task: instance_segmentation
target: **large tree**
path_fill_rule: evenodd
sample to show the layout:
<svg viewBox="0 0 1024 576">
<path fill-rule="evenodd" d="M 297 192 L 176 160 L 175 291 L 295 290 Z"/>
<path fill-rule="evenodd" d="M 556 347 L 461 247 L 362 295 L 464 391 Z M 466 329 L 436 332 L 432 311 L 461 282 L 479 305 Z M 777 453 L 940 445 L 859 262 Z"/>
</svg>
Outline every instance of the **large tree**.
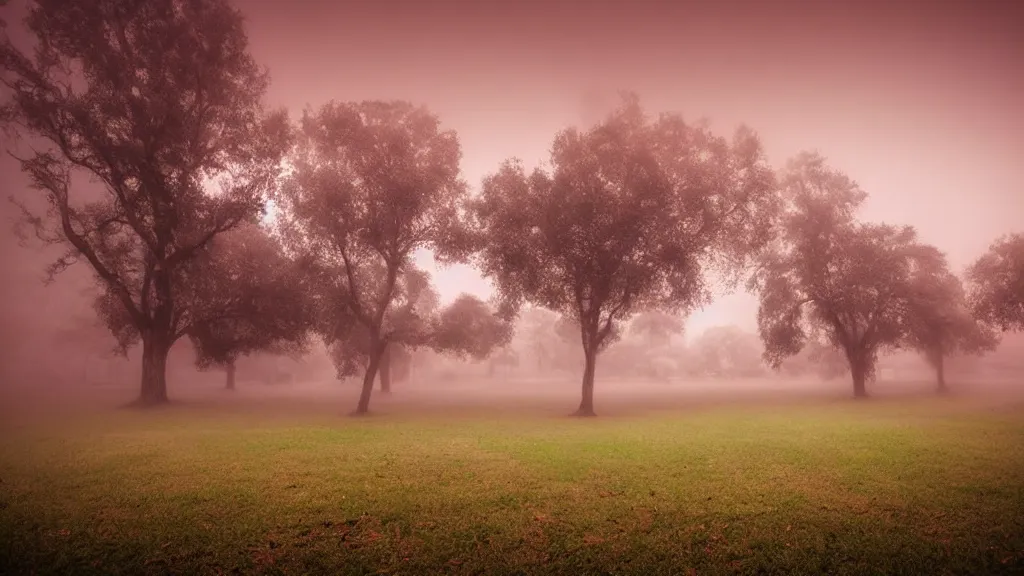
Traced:
<svg viewBox="0 0 1024 576">
<path fill-rule="evenodd" d="M 1015 234 L 1000 238 L 990 246 L 989 250 L 970 267 L 967 274 L 967 279 L 970 285 L 970 295 L 971 307 L 978 318 L 1005 331 L 1024 331 L 1024 234 Z"/>
<path fill-rule="evenodd" d="M 988 325 L 975 318 L 969 308 L 965 291 L 961 280 L 948 270 L 945 258 L 940 256 L 929 261 L 930 266 L 918 269 L 912 279 L 905 314 L 907 347 L 919 351 L 936 372 L 938 393 L 949 392 L 945 376 L 945 362 L 948 357 L 959 354 L 971 354 L 978 355 L 994 350 L 1000 342 L 996 332 Z"/>
<path fill-rule="evenodd" d="M 304 114 L 298 145 L 291 157 L 292 173 L 281 190 L 281 229 L 291 251 L 306 255 L 306 264 L 320 295 L 320 334 L 330 341 L 358 338 L 366 342 L 366 363 L 362 388 L 355 414 L 367 414 L 376 373 L 389 344 L 410 326 L 408 319 L 419 316 L 416 274 L 411 274 L 413 253 L 428 248 L 441 262 L 464 259 L 471 245 L 462 226 L 462 206 L 468 190 L 459 175 L 460 147 L 456 133 L 442 130 L 438 118 L 426 109 L 403 102 L 332 103 Z"/>
<path fill-rule="evenodd" d="M 935 250 L 918 243 L 914 228 L 856 222 L 854 212 L 867 196 L 854 181 L 828 166 L 819 154 L 803 153 L 790 162 L 782 181 L 786 208 L 781 216 L 776 239 L 765 254 L 751 285 L 760 292 L 759 333 L 765 345 L 764 358 L 774 368 L 778 368 L 785 358 L 798 354 L 809 340 L 824 341 L 843 352 L 850 366 L 855 397 L 867 396 L 866 383 L 873 375 L 878 354 L 885 349 L 898 347 L 902 338 L 909 285 L 914 271 L 942 256 Z"/>
<path fill-rule="evenodd" d="M 286 256 L 279 242 L 261 225 L 247 224 L 220 235 L 211 242 L 189 270 L 188 280 L 180 296 L 190 304 L 187 308 L 190 318 L 188 335 L 197 353 L 197 363 L 200 368 L 221 367 L 226 370 L 226 387 L 234 390 L 236 363 L 239 357 L 260 352 L 297 357 L 308 351 L 308 335 L 311 329 L 311 308 L 305 283 L 296 262 Z"/>
<path fill-rule="evenodd" d="M 485 275 L 494 279 L 501 299 L 512 309 L 525 301 L 564 314 L 577 322 L 584 356 L 581 403 L 576 415 L 594 416 L 593 391 L 597 354 L 617 338 L 618 325 L 638 312 L 657 308 L 673 314 L 685 312 L 708 299 L 706 273 L 713 269 L 727 273 L 741 267 L 750 251 L 765 241 L 775 196 L 774 175 L 764 160 L 760 143 L 752 131 L 741 129 L 731 144 L 700 125 L 686 124 L 679 115 L 666 114 L 654 120 L 647 117 L 634 96 L 630 96 L 600 124 L 585 132 L 571 127 L 555 136 L 548 170 L 539 168 L 528 174 L 521 162 L 510 160 L 485 179 L 475 212 L 482 238 L 479 265 Z"/>
<path fill-rule="evenodd" d="M 258 216 L 265 194 L 275 181 L 288 133 L 284 113 L 266 115 L 260 101 L 269 79 L 248 53 L 242 15 L 225 0 L 98 0 L 90 2 L 33 1 L 25 24 L 38 42 L 30 54 L 5 38 L 0 45 L 0 64 L 10 96 L 3 110 L 5 119 L 31 141 L 31 154 L 19 156 L 22 168 L 47 205 L 43 213 L 33 212 L 29 201 L 22 204 L 27 221 L 44 242 L 65 246 L 66 252 L 49 270 L 54 275 L 81 258 L 91 266 L 103 291 L 112 330 L 121 329 L 125 318 L 144 343 L 140 404 L 162 403 L 167 400 L 165 368 L 170 345 L 189 331 L 189 313 L 176 293 L 190 264 L 216 236 Z M 89 187 L 71 176 L 86 175 L 97 185 Z"/>
</svg>

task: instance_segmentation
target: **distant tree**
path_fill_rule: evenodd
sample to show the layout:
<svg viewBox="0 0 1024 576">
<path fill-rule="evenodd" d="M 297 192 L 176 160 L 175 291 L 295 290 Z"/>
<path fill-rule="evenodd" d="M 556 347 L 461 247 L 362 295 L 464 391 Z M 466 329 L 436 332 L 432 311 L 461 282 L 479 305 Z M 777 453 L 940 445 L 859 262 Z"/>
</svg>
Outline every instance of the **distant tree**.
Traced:
<svg viewBox="0 0 1024 576">
<path fill-rule="evenodd" d="M 832 380 L 844 376 L 850 372 L 849 364 L 843 352 L 819 338 L 815 338 L 806 343 L 804 350 L 808 362 L 815 375 L 824 380 Z"/>
<path fill-rule="evenodd" d="M 280 244 L 259 224 L 246 224 L 220 235 L 212 241 L 193 265 L 184 288 L 178 296 L 187 302 L 191 320 L 188 335 L 196 351 L 198 368 L 223 367 L 227 372 L 226 388 L 235 389 L 236 362 L 239 357 L 261 352 L 297 358 L 308 351 L 308 335 L 312 326 L 310 305 L 298 266 L 285 255 Z"/>
<path fill-rule="evenodd" d="M 562 315 L 557 317 L 553 327 L 555 333 L 562 342 L 572 345 L 579 345 L 581 340 L 580 334 L 581 328 L 581 323 L 571 315 Z"/>
<path fill-rule="evenodd" d="M 844 353 L 851 369 L 855 397 L 867 396 L 865 382 L 873 376 L 878 354 L 884 349 L 898 347 L 903 336 L 907 291 L 914 270 L 941 256 L 934 249 L 918 244 L 914 228 L 855 222 L 853 214 L 866 195 L 848 176 L 827 167 L 821 155 L 805 153 L 792 160 L 782 181 L 787 206 L 782 216 L 777 239 L 766 253 L 752 284 L 760 292 L 759 332 L 765 346 L 764 357 L 771 367 L 778 368 L 784 359 L 800 352 L 808 340 L 823 340 Z"/>
<path fill-rule="evenodd" d="M 401 353 L 394 353 L 393 348 L 400 346 L 411 349 L 427 344 L 433 331 L 433 323 L 437 313 L 438 297 L 430 282 L 428 274 L 409 263 L 399 275 L 394 285 L 392 299 L 384 319 L 390 338 L 378 362 L 378 371 L 382 392 L 390 393 L 392 360 Z M 338 377 L 343 378 L 365 372 L 369 365 L 372 346 L 369 330 L 363 325 L 350 319 L 346 303 L 336 297 L 336 293 L 321 279 L 313 282 L 314 290 L 318 290 L 322 305 L 316 308 L 323 338 L 331 349 Z M 328 286 L 328 291 L 323 291 L 323 286 Z"/>
<path fill-rule="evenodd" d="M 757 335 L 747 332 L 736 326 L 715 326 L 704 331 L 691 346 L 692 351 L 704 367 L 705 373 L 716 376 L 735 377 L 750 377 L 760 375 L 764 368 L 761 357 L 762 348 Z"/>
<path fill-rule="evenodd" d="M 32 139 L 33 153 L 19 162 L 48 206 L 42 215 L 21 204 L 26 222 L 43 242 L 64 246 L 67 252 L 48 269 L 51 278 L 79 259 L 87 260 L 105 294 L 101 302 L 108 325 L 115 332 L 127 325 L 142 338 L 143 352 L 140 404 L 166 403 L 166 360 L 171 345 L 189 331 L 189 312 L 176 294 L 191 263 L 216 236 L 259 215 L 265 193 L 273 186 L 288 135 L 284 113 L 265 116 L 260 101 L 269 79 L 248 54 L 242 15 L 225 0 L 154 0 L 143 2 L 33 0 L 25 23 L 38 42 L 31 56 L 21 51 L 6 36 L 0 44 L 1 79 L 11 95 L 1 114 L 11 128 Z M 72 186 L 72 174 L 87 174 L 98 186 Z M 214 184 L 220 189 L 214 194 L 206 190 Z"/>
<path fill-rule="evenodd" d="M 426 347 L 438 353 L 465 359 L 484 360 L 495 350 L 509 343 L 512 331 L 509 323 L 495 314 L 486 303 L 472 295 L 462 294 L 444 309 L 438 309 L 438 297 L 425 273 L 414 269 L 419 287 L 415 289 L 416 296 L 408 296 L 404 290 L 399 290 L 399 299 L 407 309 L 393 316 L 393 336 L 381 359 L 379 372 L 381 392 L 390 393 L 393 363 L 397 360 L 400 373 L 407 374 L 411 351 Z M 338 339 L 335 351 L 339 364 L 339 374 L 343 376 L 353 374 L 360 369 L 366 369 L 369 341 L 364 330 L 352 330 L 347 339 Z"/>
<path fill-rule="evenodd" d="M 381 358 L 379 373 L 380 388 L 383 393 L 390 394 L 391 390 L 393 366 L 399 368 L 398 374 L 403 373 L 407 368 L 403 363 L 409 360 L 408 352 L 429 344 L 434 332 L 434 326 L 439 304 L 439 296 L 430 283 L 429 275 L 420 270 L 410 268 L 403 274 L 407 275 L 398 284 L 393 313 L 389 315 L 392 329 L 392 337 Z M 368 339 L 363 349 L 369 349 Z"/>
<path fill-rule="evenodd" d="M 960 279 L 949 271 L 944 256 L 930 260 L 931 266 L 918 270 L 912 279 L 907 308 L 905 312 L 907 348 L 919 351 L 936 371 L 938 393 L 944 393 L 948 391 L 945 375 L 945 362 L 948 357 L 959 354 L 978 355 L 995 350 L 1000 341 L 993 329 L 973 317 L 967 303 L 966 294 Z"/>
<path fill-rule="evenodd" d="M 478 261 L 484 275 L 494 279 L 503 304 L 514 310 L 526 301 L 565 315 L 578 323 L 584 355 L 582 399 L 576 415 L 594 416 L 593 393 L 597 354 L 617 338 L 618 323 L 643 310 L 662 310 L 674 314 L 686 311 L 708 298 L 705 275 L 709 268 L 732 271 L 738 269 L 753 248 L 766 241 L 775 189 L 773 174 L 764 161 L 759 140 L 747 129 L 740 130 L 732 145 L 698 125 L 686 125 L 678 115 L 663 115 L 654 123 L 645 116 L 636 98 L 631 96 L 602 123 L 585 132 L 572 128 L 557 134 L 552 148 L 550 172 L 539 168 L 529 175 L 519 161 L 507 160 L 497 172 L 485 178 L 475 214 L 483 240 Z"/>
<path fill-rule="evenodd" d="M 542 308 L 528 306 L 519 314 L 518 328 L 526 340 L 528 349 L 536 359 L 538 371 L 542 371 L 553 368 L 556 363 L 557 355 L 556 350 L 563 344 L 554 329 L 559 318 L 557 314 Z"/>
<path fill-rule="evenodd" d="M 670 343 L 673 335 L 682 336 L 684 328 L 684 323 L 679 317 L 655 310 L 640 313 L 631 320 L 629 327 L 629 332 L 643 338 L 649 348 L 658 348 L 666 346 Z"/>
<path fill-rule="evenodd" d="M 305 112 L 298 146 L 290 159 L 294 170 L 281 190 L 279 221 L 291 252 L 308 256 L 306 264 L 320 301 L 318 331 L 329 343 L 358 337 L 364 339 L 366 364 L 356 415 L 367 413 L 376 375 L 389 343 L 410 337 L 399 333 L 419 323 L 408 321 L 418 317 L 415 275 L 410 273 L 414 252 L 429 248 L 442 263 L 465 258 L 471 245 L 463 231 L 462 214 L 467 188 L 459 176 L 460 147 L 456 133 L 441 130 L 438 118 L 425 109 L 404 102 L 329 103 L 316 112 Z"/>
<path fill-rule="evenodd" d="M 381 392 L 390 393 L 390 387 L 392 382 L 402 382 L 409 379 L 411 372 L 413 356 L 414 350 L 410 350 L 399 344 L 394 344 L 389 346 L 386 352 L 387 359 L 386 364 L 382 360 L 381 376 L 380 374 Z M 387 374 L 383 373 L 386 365 Z"/>
<path fill-rule="evenodd" d="M 971 266 L 967 273 L 967 279 L 970 286 L 970 297 L 971 307 L 976 317 L 1004 331 L 1024 331 L 1024 234 L 1015 234 L 1001 238 L 991 245 L 988 251 Z"/>
<path fill-rule="evenodd" d="M 485 359 L 497 350 L 503 349 L 512 339 L 513 325 L 480 299 L 472 295 L 462 294 L 452 304 L 440 311 L 427 340 L 429 346 L 436 352 L 450 354 L 460 358 Z"/>
<path fill-rule="evenodd" d="M 120 351 L 115 345 L 107 328 L 98 319 L 95 315 L 86 311 L 81 314 L 75 314 L 65 318 L 63 322 L 53 336 L 53 345 L 64 350 L 62 356 L 66 367 L 75 361 L 79 362 L 78 369 L 84 383 L 87 379 L 88 369 L 91 358 L 96 357 L 107 359 L 111 359 Z"/>
<path fill-rule="evenodd" d="M 498 350 L 489 356 L 487 373 L 489 377 L 493 377 L 500 372 L 504 374 L 508 371 L 517 369 L 520 364 L 519 354 L 515 350 L 505 347 Z"/>
</svg>

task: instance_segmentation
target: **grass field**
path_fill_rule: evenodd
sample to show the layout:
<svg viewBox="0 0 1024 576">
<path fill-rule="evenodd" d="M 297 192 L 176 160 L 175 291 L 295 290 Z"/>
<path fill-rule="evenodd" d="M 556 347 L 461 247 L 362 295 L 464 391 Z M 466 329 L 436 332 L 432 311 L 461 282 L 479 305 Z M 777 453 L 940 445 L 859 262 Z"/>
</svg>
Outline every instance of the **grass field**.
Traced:
<svg viewBox="0 0 1024 576">
<path fill-rule="evenodd" d="M 332 413 L 259 406 L 188 403 L 154 411 L 108 410 L 44 425 L 41 421 L 7 429 L 0 443 L 0 574 L 218 574 L 222 573 L 431 574 L 1024 574 L 1024 404 L 965 403 L 953 398 L 853 401 L 817 400 L 759 405 L 729 404 L 582 420 L 534 411 L 398 412 L 351 420 Z"/>
</svg>

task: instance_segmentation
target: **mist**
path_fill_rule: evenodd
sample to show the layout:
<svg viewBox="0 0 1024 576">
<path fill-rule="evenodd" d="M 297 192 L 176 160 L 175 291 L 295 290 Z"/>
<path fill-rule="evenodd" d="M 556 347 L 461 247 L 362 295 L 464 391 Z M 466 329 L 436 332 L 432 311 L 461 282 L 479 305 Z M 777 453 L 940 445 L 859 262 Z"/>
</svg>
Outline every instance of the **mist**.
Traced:
<svg viewBox="0 0 1024 576">
<path fill-rule="evenodd" d="M 533 166 L 543 160 L 553 132 L 566 126 L 594 124 L 616 105 L 619 90 L 636 90 L 651 110 L 678 110 L 691 119 L 706 118 L 724 134 L 743 121 L 759 131 L 771 162 L 778 166 L 801 149 L 815 148 L 869 192 L 861 218 L 912 224 L 924 240 L 945 251 L 954 270 L 963 270 L 999 235 L 1017 231 L 1024 206 L 1024 176 L 1016 169 L 1024 128 L 1015 101 L 1024 84 L 1019 62 L 1024 44 L 1013 31 L 1021 12 L 1005 3 L 985 7 L 949 1 L 927 7 L 862 5 L 846 1 L 813 9 L 793 3 L 680 4 L 672 8 L 652 3 L 600 4 L 584 15 L 559 2 L 523 11 L 496 3 L 395 4 L 397 13 L 383 4 L 328 7 L 315 3 L 278 4 L 252 0 L 240 2 L 254 58 L 271 71 L 268 106 L 287 106 L 293 117 L 327 99 L 405 98 L 432 109 L 462 140 L 462 173 L 472 189 L 505 158 L 516 156 Z M 45 288 L 39 280 L 60 251 L 21 247 L 12 233 L 3 242 L 4 387 L 51 398 L 50 388 L 76 390 L 80 364 L 93 381 L 130 386 L 134 363 L 103 357 L 103 329 L 81 336 L 83 347 L 69 334 L 89 323 L 90 269 L 80 262 Z M 687 336 L 726 324 L 756 334 L 757 296 L 740 289 L 718 291 L 712 301 L 684 316 Z M 469 265 L 438 266 L 428 252 L 420 252 L 416 261 L 431 273 L 443 301 L 451 301 L 460 291 L 491 298 L 494 286 Z M 173 377 L 176 389 L 215 387 L 218 375 L 186 371 L 188 351 L 176 351 L 183 371 Z M 0 160 L 5 193 L 27 199 L 27 180 L 11 157 Z M 297 389 L 299 384 L 338 386 L 321 360 L 307 359 L 316 368 L 277 390 Z M 25 3 L 13 2 L 5 8 L 14 38 L 25 41 L 18 25 Z M 558 380 L 563 373 L 530 374 L 523 368 L 507 376 L 513 381 L 537 377 Z M 19 215 L 16 206 L 4 202 L 4 221 L 13 227 Z M 377 46 L 369 56 L 360 51 L 364 46 Z"/>
<path fill-rule="evenodd" d="M 1020 517 L 1024 457 L 1024 113 L 1024 4 L 960 0 L 896 3 L 838 1 L 578 2 L 222 0 L 68 3 L 51 0 L 0 0 L 0 222 L 0 550 L 0 573 L 232 573 L 376 571 L 380 573 L 860 573 L 876 571 L 1008 574 L 1024 568 Z"/>
</svg>

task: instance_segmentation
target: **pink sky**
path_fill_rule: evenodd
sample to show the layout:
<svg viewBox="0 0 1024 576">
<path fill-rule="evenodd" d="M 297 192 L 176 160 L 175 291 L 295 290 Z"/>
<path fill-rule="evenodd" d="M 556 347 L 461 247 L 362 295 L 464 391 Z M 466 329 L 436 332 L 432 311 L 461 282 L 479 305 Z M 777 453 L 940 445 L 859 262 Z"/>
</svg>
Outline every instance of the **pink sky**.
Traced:
<svg viewBox="0 0 1024 576">
<path fill-rule="evenodd" d="M 866 219 L 915 224 L 924 239 L 944 249 L 958 270 L 975 258 L 1000 234 L 1024 230 L 1024 113 L 1024 34 L 1024 3 L 1007 0 L 881 2 L 872 0 L 704 2 L 494 1 L 397 1 L 241 0 L 255 57 L 270 68 L 273 80 L 268 103 L 287 106 L 295 114 L 329 100 L 406 99 L 428 106 L 462 137 L 465 177 L 474 187 L 506 157 L 517 156 L 532 164 L 544 158 L 556 130 L 589 118 L 621 88 L 637 91 L 651 112 L 678 111 L 690 118 L 708 117 L 716 128 L 729 133 L 742 121 L 758 130 L 775 165 L 803 149 L 818 149 L 872 195 L 861 215 Z M 714 324 L 736 323 L 753 330 L 757 303 L 747 294 L 725 297 L 691 318 L 691 334 Z M 459 267 L 433 272 L 446 300 L 464 290 L 487 296 L 491 288 L 471 268 Z M 5 188 L 21 180 L 12 176 Z"/>
</svg>

